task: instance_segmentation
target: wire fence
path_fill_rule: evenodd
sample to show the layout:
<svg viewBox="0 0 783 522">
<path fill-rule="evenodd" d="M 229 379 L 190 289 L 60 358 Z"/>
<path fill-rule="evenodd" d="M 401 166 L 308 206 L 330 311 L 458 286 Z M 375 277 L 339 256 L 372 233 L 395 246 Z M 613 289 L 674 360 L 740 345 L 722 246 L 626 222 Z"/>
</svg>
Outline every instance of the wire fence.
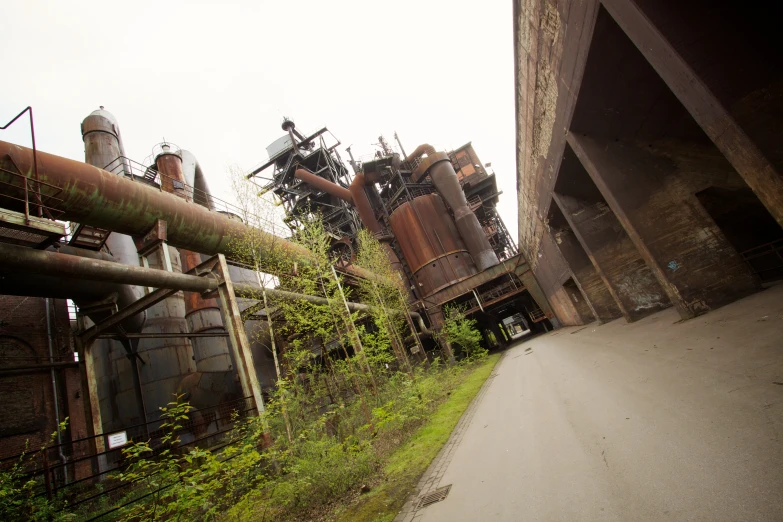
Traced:
<svg viewBox="0 0 783 522">
<path fill-rule="evenodd" d="M 148 441 L 152 454 L 147 457 L 155 459 L 164 448 L 163 439 L 165 432 L 161 429 L 162 419 L 126 427 L 121 430 L 47 446 L 43 448 L 10 456 L 0 460 L 0 469 L 8 470 L 15 465 L 19 466 L 25 479 L 34 481 L 32 496 L 52 498 L 56 495 L 67 500 L 69 508 L 78 509 L 86 504 L 95 504 L 103 507 L 110 506 L 113 511 L 141 499 L 135 490 L 134 483 L 120 480 L 119 475 L 129 464 L 122 450 L 133 442 Z M 257 409 L 253 397 L 246 397 L 210 407 L 190 410 L 188 419 L 176 433 L 180 440 L 177 448 L 203 447 L 215 450 L 224 445 L 237 420 L 245 418 Z M 115 447 L 113 443 L 117 438 L 128 441 Z M 107 449 L 103 451 L 96 450 L 101 446 Z"/>
</svg>

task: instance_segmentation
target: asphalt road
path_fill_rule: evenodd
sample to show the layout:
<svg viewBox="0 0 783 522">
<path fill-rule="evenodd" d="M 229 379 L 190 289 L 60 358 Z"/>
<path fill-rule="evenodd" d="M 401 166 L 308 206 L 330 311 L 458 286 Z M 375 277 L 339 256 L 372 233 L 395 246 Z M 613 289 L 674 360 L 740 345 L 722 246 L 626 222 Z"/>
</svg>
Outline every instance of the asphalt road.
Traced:
<svg viewBox="0 0 783 522">
<path fill-rule="evenodd" d="M 437 486 L 453 484 L 448 499 L 417 511 L 414 520 L 429 522 L 486 521 L 783 521 L 783 289 L 782 285 L 691 321 L 679 322 L 675 312 L 669 309 L 631 325 L 619 320 L 605 325 L 567 328 L 523 342 L 506 352 L 496 370 Z"/>
</svg>

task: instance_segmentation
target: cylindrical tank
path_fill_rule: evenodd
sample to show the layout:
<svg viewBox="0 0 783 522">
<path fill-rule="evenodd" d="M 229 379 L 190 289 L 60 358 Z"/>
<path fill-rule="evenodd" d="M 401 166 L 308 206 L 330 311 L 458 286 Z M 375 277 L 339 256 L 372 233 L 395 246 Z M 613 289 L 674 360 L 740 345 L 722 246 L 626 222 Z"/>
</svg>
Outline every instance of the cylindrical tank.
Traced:
<svg viewBox="0 0 783 522">
<path fill-rule="evenodd" d="M 477 273 L 475 264 L 458 233 L 441 197 L 436 194 L 429 194 L 414 199 L 399 206 L 390 216 L 390 225 L 404 256 L 422 295 L 426 297 L 444 287 Z"/>
<path fill-rule="evenodd" d="M 191 340 L 197 373 L 187 377 L 180 385 L 181 391 L 188 391 L 191 405 L 199 409 L 209 407 L 241 397 L 241 389 L 238 382 L 235 362 L 232 358 L 228 337 L 200 337 Z M 216 299 L 206 299 L 193 292 L 188 292 L 185 296 L 185 315 L 189 333 L 225 333 L 222 315 Z M 162 144 L 161 151 L 156 158 L 156 166 L 161 175 L 161 186 L 163 190 L 177 195 L 190 202 L 193 201 L 192 187 L 187 184 L 180 152 L 172 150 L 168 144 Z M 202 263 L 201 254 L 181 248 L 179 252 L 186 272 Z"/>
<path fill-rule="evenodd" d="M 188 338 L 146 338 L 139 341 L 138 351 L 145 363 L 139 366 L 139 370 L 147 413 L 148 421 L 158 420 L 160 413 L 158 408 L 173 400 L 182 377 L 195 371 L 196 367 L 193 357 L 193 350 Z M 185 304 L 183 292 L 178 292 L 147 310 L 147 319 L 143 333 L 183 333 L 188 331 L 185 315 Z M 172 272 L 182 272 L 181 258 L 177 249 L 164 245 L 168 249 Z M 150 268 L 166 270 L 160 249 L 147 257 Z"/>
<path fill-rule="evenodd" d="M 138 403 L 138 383 L 133 372 L 124 346 L 117 341 L 105 340 L 98 340 L 93 350 L 100 407 L 105 430 L 113 430 L 132 424 L 143 422 L 140 413 L 141 409 Z M 123 154 L 118 125 L 113 115 L 101 107 L 83 120 L 81 127 L 85 150 L 85 162 L 103 169 L 111 164 L 112 170 L 120 175 L 128 174 L 121 158 Z M 120 262 L 138 264 L 138 257 L 132 238 L 125 235 L 113 233 L 108 236 L 104 246 Z M 130 302 L 144 295 L 140 287 L 128 285 Z M 130 303 L 117 303 L 122 307 Z M 86 303 L 77 303 L 82 306 Z M 129 259 L 128 252 L 132 254 Z"/>
<path fill-rule="evenodd" d="M 106 429 L 114 429 L 144 421 L 153 421 L 159 418 L 159 408 L 172 400 L 182 376 L 195 371 L 191 346 L 186 338 L 173 339 L 140 339 L 136 348 L 145 364 L 138 364 L 127 357 L 127 350 L 118 342 L 109 341 L 111 349 L 92 351 L 97 354 L 96 366 L 98 370 L 99 396 Z M 117 175 L 131 175 L 126 161 L 117 159 L 125 154 L 116 117 L 102 108 L 88 116 L 82 123 L 82 130 L 85 147 L 85 162 L 103 169 L 111 163 L 121 165 L 122 169 L 112 169 Z M 181 292 L 147 309 L 142 333 L 181 333 L 186 331 L 184 301 Z M 106 240 L 106 247 L 118 262 L 139 266 L 139 257 L 133 239 L 129 236 L 112 232 Z M 164 246 L 168 251 L 174 271 L 181 271 L 180 257 L 176 249 Z M 159 251 L 147 257 L 150 267 L 162 269 L 164 264 Z M 137 387 L 140 383 L 147 419 L 140 419 Z M 138 299 L 144 295 L 144 288 L 133 286 L 133 292 Z M 138 365 L 138 383 L 134 369 L 132 365 Z"/>
<path fill-rule="evenodd" d="M 443 152 L 438 152 L 429 144 L 420 145 L 406 160 L 410 163 L 417 162 L 410 178 L 416 182 L 428 174 L 433 184 L 452 210 L 458 231 L 479 270 L 482 271 L 499 264 L 499 260 L 491 246 L 475 214 L 469 207 L 464 193 L 448 155 Z M 425 154 L 425 158 L 418 161 Z"/>
<path fill-rule="evenodd" d="M 131 170 L 125 154 L 118 123 L 115 117 L 101 106 L 99 110 L 94 111 L 82 121 L 81 130 L 85 147 L 85 154 L 86 162 L 102 169 L 108 168 L 115 173 L 131 177 Z"/>
</svg>

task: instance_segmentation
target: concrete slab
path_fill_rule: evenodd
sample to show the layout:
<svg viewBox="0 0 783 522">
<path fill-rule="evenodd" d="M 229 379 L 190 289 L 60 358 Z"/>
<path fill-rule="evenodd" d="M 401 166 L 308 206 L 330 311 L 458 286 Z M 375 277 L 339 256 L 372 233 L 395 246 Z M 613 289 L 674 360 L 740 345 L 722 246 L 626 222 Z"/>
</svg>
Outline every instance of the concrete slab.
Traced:
<svg viewBox="0 0 783 522">
<path fill-rule="evenodd" d="M 783 288 L 783 284 L 683 323 L 672 308 L 630 324 L 620 320 L 602 325 L 566 328 L 522 342 L 508 351 L 421 483 L 419 495 L 452 483 L 448 499 L 416 511 L 411 502 L 398 519 L 432 522 L 449 521 L 666 521 L 718 521 L 783 520 Z"/>
</svg>

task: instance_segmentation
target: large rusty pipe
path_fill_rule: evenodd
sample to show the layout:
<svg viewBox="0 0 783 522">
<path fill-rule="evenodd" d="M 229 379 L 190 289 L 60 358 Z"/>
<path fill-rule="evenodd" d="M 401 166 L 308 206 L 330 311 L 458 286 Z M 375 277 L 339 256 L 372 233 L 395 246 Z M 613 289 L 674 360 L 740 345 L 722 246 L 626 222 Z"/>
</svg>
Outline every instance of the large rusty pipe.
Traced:
<svg viewBox="0 0 783 522">
<path fill-rule="evenodd" d="M 200 277 L 162 270 L 144 268 L 139 266 L 133 266 L 97 258 L 83 256 L 81 248 L 70 250 L 77 255 L 38 250 L 0 242 L 0 273 L 12 271 L 35 274 L 74 278 L 90 281 L 100 281 L 195 292 L 205 292 L 217 289 L 217 281 L 209 277 Z"/>
<path fill-rule="evenodd" d="M 347 189 L 321 177 L 305 169 L 299 168 L 294 173 L 295 177 L 317 189 L 332 195 L 349 203 L 353 203 L 352 193 Z"/>
<path fill-rule="evenodd" d="M 378 238 L 383 234 L 383 227 L 376 217 L 366 191 L 366 185 L 371 182 L 366 179 L 364 173 L 360 171 L 356 173 L 348 190 L 330 181 L 320 177 L 302 168 L 295 170 L 295 177 L 318 189 L 330 194 L 354 205 L 364 226 Z M 388 241 L 383 241 L 383 247 L 386 255 L 393 268 L 405 278 L 405 274 L 399 259 Z M 406 285 L 406 290 L 412 300 L 416 299 Z"/>
<path fill-rule="evenodd" d="M 435 149 L 432 145 L 426 144 L 421 144 L 408 156 L 405 159 L 406 162 L 410 163 L 418 159 L 424 155 L 431 156 L 435 154 Z"/>
<path fill-rule="evenodd" d="M 191 250 L 208 255 L 220 253 L 232 258 L 232 242 L 252 234 L 261 242 L 282 250 L 281 259 L 307 263 L 313 256 L 306 248 L 207 209 L 187 202 L 183 199 L 81 162 L 38 151 L 39 178 L 60 190 L 56 197 L 60 200 L 49 203 L 61 212 L 59 219 L 72 221 L 129 235 L 145 235 L 158 219 L 166 221 L 168 243 L 172 246 Z M 31 149 L 6 142 L 0 141 L 0 158 L 8 154 L 23 173 L 29 176 L 32 171 L 33 156 Z M 377 275 L 357 267 L 350 267 L 346 270 L 352 275 L 369 279 L 378 279 Z M 19 185 L 18 179 L 8 173 L 0 172 L 0 182 L 7 183 L 6 187 Z"/>
<path fill-rule="evenodd" d="M 216 278 L 208 276 L 197 276 L 154 269 L 126 265 L 114 262 L 75 255 L 43 251 L 10 244 L 0 243 L 0 273 L 17 272 L 47 276 L 65 277 L 91 281 L 103 281 L 201 293 L 215 291 L 220 283 Z M 276 289 L 265 289 L 268 295 L 276 298 L 296 300 L 300 299 L 317 304 L 328 304 L 328 300 L 323 297 L 295 293 Z M 234 283 L 235 293 L 240 297 L 255 299 L 261 299 L 258 286 L 246 283 Z M 352 311 L 368 312 L 373 309 L 369 304 L 348 302 Z M 419 313 L 410 312 L 410 316 L 415 319 L 425 333 L 428 333 Z M 72 252 L 81 254 L 82 249 L 73 249 Z M 404 313 L 394 309 L 394 313 Z"/>
<path fill-rule="evenodd" d="M 351 184 L 349 189 L 352 197 L 353 203 L 361 219 L 365 226 L 369 230 L 374 234 L 378 234 L 382 232 L 382 227 L 375 215 L 365 189 L 366 181 L 363 172 L 359 171 L 355 176 Z"/>
<path fill-rule="evenodd" d="M 185 182 L 188 186 L 193 187 L 193 201 L 198 204 L 211 210 L 215 210 L 214 200 L 212 199 L 210 190 L 204 174 L 199 163 L 194 154 L 182 148 L 179 152 L 182 159 L 182 169 L 184 174 Z"/>
</svg>

